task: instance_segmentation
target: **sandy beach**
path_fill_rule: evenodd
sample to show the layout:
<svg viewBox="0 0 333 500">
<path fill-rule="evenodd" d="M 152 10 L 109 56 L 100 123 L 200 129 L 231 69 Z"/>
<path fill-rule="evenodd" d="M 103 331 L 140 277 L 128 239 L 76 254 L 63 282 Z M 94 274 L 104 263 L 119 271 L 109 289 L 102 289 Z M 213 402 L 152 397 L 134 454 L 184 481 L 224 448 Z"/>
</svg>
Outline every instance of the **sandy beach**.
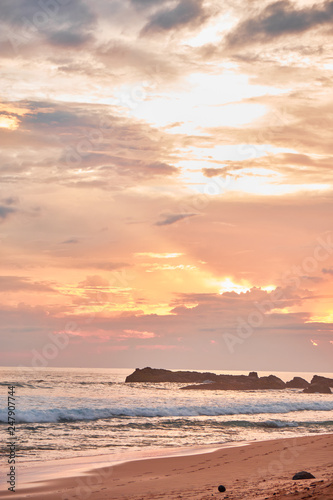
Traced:
<svg viewBox="0 0 333 500">
<path fill-rule="evenodd" d="M 333 500 L 333 433 L 295 438 L 256 442 L 241 446 L 221 449 L 213 452 L 194 455 L 149 459 L 128 462 L 109 467 L 94 469 L 76 477 L 60 478 L 38 483 L 35 481 L 26 485 L 18 485 L 15 493 L 1 491 L 0 498 L 59 500 L 85 499 L 98 500 L 120 499 L 125 500 L 144 500 L 175 499 L 207 500 L 213 498 L 236 500 L 246 499 L 269 500 L 303 499 L 307 498 L 329 500 Z M 303 470 L 311 472 L 316 478 L 296 481 L 292 480 L 294 474 Z M 222 493 L 217 489 L 220 484 L 225 485 L 226 491 Z"/>
</svg>

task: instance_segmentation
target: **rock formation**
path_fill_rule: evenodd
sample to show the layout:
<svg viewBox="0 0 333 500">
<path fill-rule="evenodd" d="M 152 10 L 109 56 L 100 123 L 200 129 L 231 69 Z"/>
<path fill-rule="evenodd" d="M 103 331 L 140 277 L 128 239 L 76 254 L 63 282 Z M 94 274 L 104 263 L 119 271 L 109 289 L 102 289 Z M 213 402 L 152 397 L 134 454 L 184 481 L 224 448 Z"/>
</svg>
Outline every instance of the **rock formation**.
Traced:
<svg viewBox="0 0 333 500">
<path fill-rule="evenodd" d="M 125 383 L 172 383 L 191 384 L 180 388 L 186 390 L 265 390 L 291 388 L 296 388 L 300 389 L 304 388 L 303 392 L 308 393 L 314 393 L 318 392 L 327 394 L 331 393 L 330 386 L 333 387 L 333 379 L 315 375 L 310 384 L 304 379 L 300 377 L 295 377 L 286 383 L 279 378 L 273 375 L 259 377 L 257 372 L 250 372 L 248 376 L 244 375 L 219 375 L 215 373 L 207 372 L 185 371 L 174 371 L 163 369 L 156 369 L 149 367 L 141 369 L 137 368 L 133 373 L 126 378 Z"/>
<path fill-rule="evenodd" d="M 309 383 L 304 379 L 300 377 L 295 377 L 290 381 L 286 382 L 286 387 L 289 388 L 305 388 L 309 386 Z"/>
<path fill-rule="evenodd" d="M 249 376 L 243 375 L 219 375 L 208 372 L 203 373 L 199 372 L 181 371 L 174 372 L 169 370 L 157 369 L 148 367 L 141 369 L 136 368 L 135 372 L 128 376 L 125 381 L 126 383 L 135 382 L 149 382 L 153 383 L 172 382 L 197 384 L 184 387 L 183 389 L 225 390 L 246 390 L 269 389 L 281 389 L 285 388 L 285 384 L 282 380 L 275 376 L 271 375 L 267 377 L 258 377 L 257 372 L 251 372 Z"/>
<path fill-rule="evenodd" d="M 198 384 L 182 387 L 183 390 L 255 390 L 278 389 L 285 389 L 285 384 L 282 380 L 277 377 L 273 375 L 262 377 L 257 378 L 248 376 L 235 376 L 229 375 L 225 376 L 221 375 L 220 377 L 229 377 L 224 379 L 222 378 L 216 382 L 202 384 Z M 244 377 L 241 379 L 237 377 Z"/>
<path fill-rule="evenodd" d="M 303 390 L 304 393 L 316 393 L 329 394 L 331 393 L 331 389 L 330 388 L 327 384 L 323 383 L 311 383 L 308 387 Z"/>
<path fill-rule="evenodd" d="M 311 384 L 324 384 L 330 387 L 333 387 L 333 379 L 331 378 L 324 377 L 322 376 L 314 375 L 311 381 Z"/>
<path fill-rule="evenodd" d="M 202 383 L 206 381 L 217 381 L 219 376 L 213 373 L 205 373 L 186 371 L 173 371 L 162 369 L 155 369 L 148 367 L 141 369 L 137 368 L 133 373 L 126 378 L 125 382 L 147 382 L 158 383 L 167 382 L 190 383 Z"/>
</svg>

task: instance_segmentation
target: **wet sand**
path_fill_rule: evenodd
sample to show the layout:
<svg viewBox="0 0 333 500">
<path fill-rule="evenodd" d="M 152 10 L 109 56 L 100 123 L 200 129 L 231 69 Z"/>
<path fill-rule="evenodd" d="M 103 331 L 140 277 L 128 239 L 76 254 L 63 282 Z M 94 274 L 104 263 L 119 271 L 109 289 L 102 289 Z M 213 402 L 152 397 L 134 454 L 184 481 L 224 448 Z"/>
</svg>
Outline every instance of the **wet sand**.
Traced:
<svg viewBox="0 0 333 500">
<path fill-rule="evenodd" d="M 15 493 L 1 490 L 0 499 L 63 500 L 174 500 L 178 499 L 191 500 L 225 499 L 230 500 L 287 500 L 312 499 L 333 500 L 333 434 L 317 435 L 295 438 L 256 442 L 237 447 L 224 448 L 208 453 L 131 461 L 117 465 L 97 468 L 75 477 L 58 478 L 41 482 L 32 482 L 27 485 L 17 485 Z M 304 470 L 313 474 L 315 479 L 293 481 L 292 478 L 295 473 Z M 223 493 L 217 491 L 220 484 L 224 485 L 227 490 Z"/>
</svg>

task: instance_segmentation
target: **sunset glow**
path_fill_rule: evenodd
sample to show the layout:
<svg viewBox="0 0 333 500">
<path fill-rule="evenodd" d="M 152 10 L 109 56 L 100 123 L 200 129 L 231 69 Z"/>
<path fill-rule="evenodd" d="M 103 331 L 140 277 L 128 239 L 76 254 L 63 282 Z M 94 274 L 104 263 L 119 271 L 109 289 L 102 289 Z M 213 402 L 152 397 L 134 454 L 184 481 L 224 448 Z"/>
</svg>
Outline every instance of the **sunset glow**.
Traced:
<svg viewBox="0 0 333 500">
<path fill-rule="evenodd" d="M 15 130 L 18 126 L 18 121 L 15 117 L 11 116 L 3 115 L 0 114 L 0 128 L 10 129 L 11 130 Z"/>
<path fill-rule="evenodd" d="M 237 294 L 244 293 L 245 293 L 251 289 L 251 287 L 250 286 L 246 286 L 239 284 L 233 283 L 230 278 L 226 278 L 225 280 L 221 282 L 221 288 L 219 292 L 221 294 L 225 293 L 226 292 L 236 292 Z"/>
<path fill-rule="evenodd" d="M 132 0 L 56 2 L 58 11 L 43 25 L 29 30 L 41 7 L 33 1 L 0 2 L 2 90 L 0 104 L 1 173 L 0 214 L 1 261 L 0 266 L 2 365 L 7 359 L 30 364 L 31 353 L 48 345 L 50 331 L 68 336 L 68 346 L 47 363 L 51 366 L 97 366 L 128 367 L 154 364 L 170 368 L 265 369 L 280 360 L 280 370 L 331 369 L 332 353 L 333 235 L 332 100 L 331 23 L 326 3 L 298 2 L 250 2 L 239 4 L 197 0 L 155 1 Z M 235 344 L 235 353 L 229 350 L 224 338 L 247 331 L 252 332 Z M 297 32 L 292 28 L 294 18 L 305 20 Z M 7 34 L 22 33 L 17 39 Z"/>
</svg>

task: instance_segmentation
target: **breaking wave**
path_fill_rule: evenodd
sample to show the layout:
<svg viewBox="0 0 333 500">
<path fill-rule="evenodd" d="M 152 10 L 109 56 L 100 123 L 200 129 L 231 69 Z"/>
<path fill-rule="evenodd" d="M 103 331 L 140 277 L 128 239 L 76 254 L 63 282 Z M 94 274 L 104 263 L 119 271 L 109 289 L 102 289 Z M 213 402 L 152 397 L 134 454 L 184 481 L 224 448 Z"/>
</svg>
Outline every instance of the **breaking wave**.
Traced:
<svg viewBox="0 0 333 500">
<path fill-rule="evenodd" d="M 59 422 L 91 421 L 101 419 L 124 418 L 129 417 L 133 418 L 138 417 L 152 418 L 157 417 L 197 417 L 201 416 L 210 417 L 217 417 L 231 415 L 285 414 L 302 411 L 329 411 L 333 410 L 333 401 L 300 401 L 298 402 L 288 402 L 263 403 L 251 406 L 247 404 L 235 404 L 228 406 L 216 405 L 206 406 L 202 405 L 172 406 L 167 407 L 163 405 L 152 407 L 145 407 L 141 406 L 135 407 L 114 407 L 94 408 L 90 407 L 37 409 L 21 410 L 17 407 L 16 416 L 16 422 L 36 423 Z M 259 422 L 259 426 L 266 427 L 280 427 L 285 426 L 285 421 L 271 420 L 273 421 Z M 0 409 L 0 423 L 7 423 L 7 412 Z"/>
</svg>

